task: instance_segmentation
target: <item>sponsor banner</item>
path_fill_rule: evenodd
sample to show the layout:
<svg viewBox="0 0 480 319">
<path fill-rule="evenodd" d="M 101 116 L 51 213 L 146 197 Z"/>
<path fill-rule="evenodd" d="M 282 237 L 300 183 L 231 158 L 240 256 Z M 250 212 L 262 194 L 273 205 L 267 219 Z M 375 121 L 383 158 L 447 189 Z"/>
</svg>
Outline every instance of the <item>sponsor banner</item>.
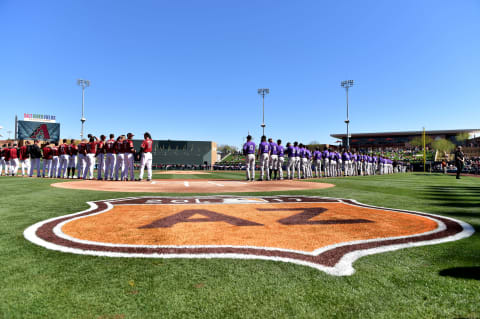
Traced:
<svg viewBox="0 0 480 319">
<path fill-rule="evenodd" d="M 46 141 L 58 141 L 60 137 L 60 123 L 33 122 L 29 121 L 18 121 L 18 139 L 21 140 L 34 140 L 34 139 Z"/>
<path fill-rule="evenodd" d="M 56 116 L 54 115 L 38 114 L 24 113 L 24 121 L 32 121 L 39 122 L 52 123 L 56 123 Z"/>
</svg>

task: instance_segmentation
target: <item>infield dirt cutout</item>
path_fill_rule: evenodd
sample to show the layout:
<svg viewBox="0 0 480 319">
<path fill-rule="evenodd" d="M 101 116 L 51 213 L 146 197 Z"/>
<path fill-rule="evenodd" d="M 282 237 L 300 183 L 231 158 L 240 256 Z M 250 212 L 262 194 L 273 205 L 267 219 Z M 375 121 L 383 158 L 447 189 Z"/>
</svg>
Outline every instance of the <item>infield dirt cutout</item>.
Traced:
<svg viewBox="0 0 480 319">
<path fill-rule="evenodd" d="M 123 192 L 147 192 L 170 193 L 211 193 L 254 192 L 283 191 L 295 190 L 323 189 L 335 186 L 334 184 L 325 183 L 307 182 L 292 180 L 270 181 L 256 181 L 252 182 L 228 180 L 209 180 L 197 179 L 191 180 L 177 179 L 163 179 L 150 181 L 134 182 L 84 180 L 56 183 L 50 185 L 54 187 L 73 189 L 102 191 Z"/>
<path fill-rule="evenodd" d="M 449 218 L 422 213 L 364 205 L 353 200 L 302 196 L 261 196 L 255 197 L 243 196 L 220 195 L 216 196 L 176 197 L 135 197 L 89 202 L 89 210 L 40 222 L 26 229 L 24 234 L 27 239 L 49 249 L 78 254 L 117 257 L 172 258 L 222 258 L 259 259 L 289 262 L 312 267 L 333 275 L 350 275 L 354 273 L 353 262 L 362 256 L 409 247 L 436 244 L 468 237 L 473 233 L 473 228 L 468 224 Z"/>
</svg>

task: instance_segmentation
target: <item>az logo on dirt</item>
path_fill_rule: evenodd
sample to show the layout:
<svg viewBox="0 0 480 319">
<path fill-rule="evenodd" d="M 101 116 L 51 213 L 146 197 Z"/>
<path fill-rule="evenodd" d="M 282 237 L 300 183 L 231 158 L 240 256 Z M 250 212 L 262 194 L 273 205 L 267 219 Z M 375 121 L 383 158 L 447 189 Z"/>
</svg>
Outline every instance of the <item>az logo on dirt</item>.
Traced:
<svg viewBox="0 0 480 319">
<path fill-rule="evenodd" d="M 24 235 L 30 241 L 49 249 L 78 254 L 119 257 L 184 258 L 232 258 L 274 260 L 309 266 L 333 275 L 350 275 L 354 273 L 352 263 L 362 256 L 409 247 L 434 244 L 461 239 L 470 236 L 474 231 L 470 225 L 450 218 L 423 213 L 376 207 L 362 204 L 352 200 L 301 196 L 274 196 L 252 197 L 226 196 L 207 196 L 203 197 L 137 197 L 89 202 L 89 210 L 40 222 L 26 229 Z"/>
</svg>

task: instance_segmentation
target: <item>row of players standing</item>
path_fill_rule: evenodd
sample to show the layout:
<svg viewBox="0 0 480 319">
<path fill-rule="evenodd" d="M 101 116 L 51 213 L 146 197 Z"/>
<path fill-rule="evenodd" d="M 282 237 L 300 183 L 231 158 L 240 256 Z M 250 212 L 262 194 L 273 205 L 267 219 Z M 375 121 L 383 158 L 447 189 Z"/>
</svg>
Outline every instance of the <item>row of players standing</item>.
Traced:
<svg viewBox="0 0 480 319">
<path fill-rule="evenodd" d="M 286 155 L 288 159 L 287 166 L 287 179 L 299 178 L 298 179 L 328 177 L 384 174 L 390 174 L 396 172 L 405 172 L 406 167 L 400 163 L 394 168 L 394 162 L 390 159 L 384 156 L 376 156 L 375 154 L 359 153 L 343 150 L 341 153 L 333 151 L 325 147 L 323 151 L 316 147 L 313 152 L 301 143 L 296 142 L 292 143 L 287 143 L 285 149 L 282 145 L 282 140 L 277 140 L 276 144 L 271 137 L 268 141 L 266 136 L 262 136 L 257 153 L 257 158 L 260 162 L 260 180 L 281 180 L 284 178 L 283 167 Z M 252 141 L 252 137 L 248 134 L 246 143 L 243 146 L 243 153 L 246 157 L 246 179 L 252 182 L 255 178 L 255 158 L 256 144 Z"/>
<path fill-rule="evenodd" d="M 148 180 L 152 180 L 152 153 L 153 143 L 150 134 L 146 132 L 139 153 L 134 149 L 132 132 L 115 138 L 113 133 L 108 141 L 103 134 L 100 139 L 89 134 L 89 140 L 83 139 L 77 146 L 72 139 L 68 145 L 66 138 L 60 146 L 57 142 L 44 145 L 41 150 L 39 141 L 34 141 L 33 145 L 28 141 L 19 149 L 9 145 L 1 150 L 2 160 L 1 164 L 5 163 L 5 175 L 17 175 L 19 164 L 17 157 L 19 157 L 22 169 L 22 176 L 33 176 L 36 169 L 37 177 L 54 178 L 67 178 L 94 179 L 94 167 L 97 163 L 97 180 L 135 180 L 134 171 L 134 161 L 136 156 L 141 162 L 139 181 L 143 180 L 144 168 L 147 167 Z M 40 159 L 43 159 L 42 171 L 40 167 Z M 74 174 L 77 169 L 77 175 Z"/>
</svg>

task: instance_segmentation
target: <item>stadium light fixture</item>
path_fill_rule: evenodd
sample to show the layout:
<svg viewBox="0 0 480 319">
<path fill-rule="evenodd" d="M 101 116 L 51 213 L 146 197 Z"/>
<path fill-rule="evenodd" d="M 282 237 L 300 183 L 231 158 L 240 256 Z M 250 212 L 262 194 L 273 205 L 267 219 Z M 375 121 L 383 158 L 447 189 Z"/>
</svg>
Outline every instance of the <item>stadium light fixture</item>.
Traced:
<svg viewBox="0 0 480 319">
<path fill-rule="evenodd" d="M 349 88 L 353 86 L 354 82 L 354 80 L 347 80 L 341 82 L 341 86 L 346 89 L 346 107 L 347 105 L 346 112 L 346 118 L 345 122 L 347 127 L 346 144 L 347 150 L 351 149 L 350 148 L 349 139 L 350 138 L 349 131 L 349 113 L 348 96 L 348 92 Z"/>
<path fill-rule="evenodd" d="M 265 128 L 264 113 L 264 98 L 266 94 L 269 94 L 269 88 L 260 88 L 262 89 L 258 89 L 258 91 L 257 91 L 259 95 L 262 95 L 262 125 L 261 123 L 262 131 L 262 136 L 266 135 L 265 134 Z"/>
<path fill-rule="evenodd" d="M 80 120 L 82 124 L 81 129 L 80 137 L 83 139 L 84 133 L 84 123 L 86 120 L 84 116 L 84 92 L 85 88 L 90 86 L 90 81 L 88 80 L 78 79 L 76 84 L 82 87 L 82 116 Z"/>
</svg>

